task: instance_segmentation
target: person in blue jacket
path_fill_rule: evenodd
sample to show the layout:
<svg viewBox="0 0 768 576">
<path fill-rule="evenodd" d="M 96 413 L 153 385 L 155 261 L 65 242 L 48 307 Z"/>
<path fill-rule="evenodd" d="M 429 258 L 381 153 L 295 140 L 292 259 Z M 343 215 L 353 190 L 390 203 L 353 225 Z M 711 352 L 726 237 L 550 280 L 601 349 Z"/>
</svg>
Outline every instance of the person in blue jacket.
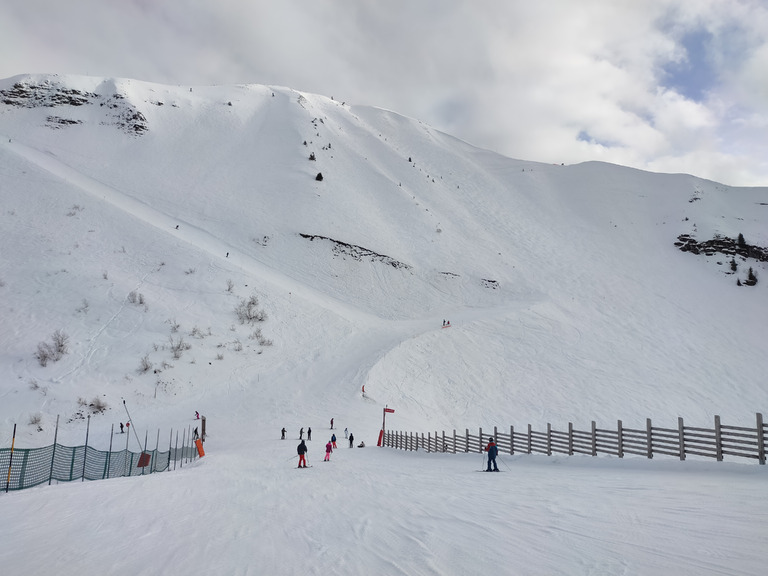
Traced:
<svg viewBox="0 0 768 576">
<path fill-rule="evenodd" d="M 495 440 L 491 437 L 485 449 L 486 452 L 488 452 L 488 463 L 486 471 L 495 471 L 498 472 L 499 470 L 496 463 L 496 459 L 498 452 L 498 448 L 494 441 Z M 491 465 L 493 465 L 493 470 L 492 470 Z"/>
</svg>

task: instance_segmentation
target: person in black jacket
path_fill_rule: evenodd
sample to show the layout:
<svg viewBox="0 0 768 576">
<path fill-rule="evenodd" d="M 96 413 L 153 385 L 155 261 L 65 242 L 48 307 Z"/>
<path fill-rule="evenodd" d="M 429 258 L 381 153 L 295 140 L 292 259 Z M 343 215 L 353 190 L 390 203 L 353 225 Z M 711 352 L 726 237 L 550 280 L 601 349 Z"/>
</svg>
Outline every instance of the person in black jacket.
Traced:
<svg viewBox="0 0 768 576">
<path fill-rule="evenodd" d="M 349 448 L 352 448 L 353 446 L 354 438 L 353 434 L 350 433 L 349 438 Z"/>
<path fill-rule="evenodd" d="M 298 468 L 307 468 L 305 455 L 308 451 L 307 447 L 303 439 L 297 447 L 297 452 L 299 456 L 299 461 Z"/>
<path fill-rule="evenodd" d="M 499 470 L 496 463 L 496 459 L 498 452 L 498 448 L 495 443 L 493 438 L 489 438 L 489 441 L 485 449 L 488 453 L 488 463 L 486 471 L 500 471 Z M 491 464 L 493 464 L 493 470 L 491 468 Z"/>
</svg>

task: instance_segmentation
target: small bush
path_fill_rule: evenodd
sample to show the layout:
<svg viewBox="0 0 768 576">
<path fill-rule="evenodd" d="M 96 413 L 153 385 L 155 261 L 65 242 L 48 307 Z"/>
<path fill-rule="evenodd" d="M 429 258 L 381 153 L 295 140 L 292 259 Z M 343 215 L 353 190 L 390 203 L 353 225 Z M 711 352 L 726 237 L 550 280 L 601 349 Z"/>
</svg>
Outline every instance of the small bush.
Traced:
<svg viewBox="0 0 768 576">
<path fill-rule="evenodd" d="M 173 336 L 169 337 L 170 346 L 174 359 L 179 359 L 182 355 L 184 351 L 191 349 L 191 345 L 186 343 L 183 338 L 183 336 L 179 336 L 178 340 L 174 340 Z"/>
<path fill-rule="evenodd" d="M 145 355 L 141 360 L 138 370 L 139 373 L 146 373 L 153 369 L 153 363 L 149 360 L 149 356 Z"/>
<path fill-rule="evenodd" d="M 41 413 L 36 413 L 30 416 L 29 421 L 29 425 L 35 426 L 38 432 L 43 430 L 41 423 L 42 421 L 42 417 Z"/>
<path fill-rule="evenodd" d="M 233 291 L 234 285 L 233 281 L 230 279 L 228 279 L 227 282 L 227 287 L 226 291 L 230 293 Z"/>
<path fill-rule="evenodd" d="M 61 359 L 63 355 L 68 353 L 68 341 L 69 337 L 61 330 L 57 330 L 52 334 L 52 343 L 44 342 L 39 342 L 35 355 L 41 366 L 45 367 L 49 361 L 57 361 Z"/>
<path fill-rule="evenodd" d="M 235 308 L 235 312 L 239 322 L 242 324 L 251 324 L 258 321 L 259 322 L 266 320 L 266 313 L 258 308 L 259 303 L 257 295 L 251 295 L 248 300 L 242 299 L 239 304 Z"/>
<path fill-rule="evenodd" d="M 318 172 L 315 178 L 316 181 L 321 181 L 323 180 L 323 176 L 321 172 Z"/>
</svg>

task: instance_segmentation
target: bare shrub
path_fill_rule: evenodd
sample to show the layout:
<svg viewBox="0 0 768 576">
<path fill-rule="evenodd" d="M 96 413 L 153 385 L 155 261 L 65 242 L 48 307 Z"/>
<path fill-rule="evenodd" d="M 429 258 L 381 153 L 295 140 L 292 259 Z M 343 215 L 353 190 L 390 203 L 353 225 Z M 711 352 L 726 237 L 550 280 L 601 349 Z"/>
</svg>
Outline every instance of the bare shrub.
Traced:
<svg viewBox="0 0 768 576">
<path fill-rule="evenodd" d="M 102 276 L 104 280 L 108 280 L 108 272 L 106 271 L 104 271 L 102 275 Z"/>
<path fill-rule="evenodd" d="M 38 432 L 42 431 L 43 429 L 41 424 L 42 420 L 42 413 L 36 413 L 31 415 L 30 416 L 29 421 L 29 425 L 35 426 Z"/>
<path fill-rule="evenodd" d="M 141 360 L 138 370 L 139 373 L 146 373 L 153 369 L 153 363 L 149 360 L 149 356 L 145 355 Z"/>
<path fill-rule="evenodd" d="M 243 346 L 241 342 L 239 340 L 235 340 L 233 344 L 233 347 L 236 352 L 239 352 L 243 350 Z"/>
<path fill-rule="evenodd" d="M 37 351 L 35 355 L 41 366 L 45 367 L 49 361 L 57 361 L 61 359 L 64 354 L 68 353 L 68 341 L 69 337 L 61 330 L 57 330 L 52 334 L 52 343 L 44 342 L 38 343 Z"/>
<path fill-rule="evenodd" d="M 257 295 L 251 295 L 249 299 L 241 299 L 240 303 L 235 308 L 235 312 L 239 322 L 242 324 L 251 324 L 255 322 L 262 322 L 267 318 L 266 313 L 262 310 L 258 310 L 259 303 Z"/>
<path fill-rule="evenodd" d="M 127 298 L 128 302 L 132 304 L 136 304 L 138 299 L 138 295 L 136 291 L 132 291 L 128 294 Z"/>
<path fill-rule="evenodd" d="M 190 268 L 186 270 L 185 269 L 185 274 L 188 275 L 194 274 L 196 271 L 196 269 L 194 268 Z"/>
<path fill-rule="evenodd" d="M 223 360 L 224 357 L 222 353 L 218 353 L 216 357 L 217 360 Z"/>
<path fill-rule="evenodd" d="M 182 355 L 184 351 L 191 349 L 191 345 L 184 341 L 183 336 L 179 336 L 178 340 L 174 340 L 173 336 L 169 337 L 170 348 L 172 352 L 174 359 L 179 359 Z"/>
<path fill-rule="evenodd" d="M 227 287 L 226 291 L 230 293 L 233 291 L 234 285 L 233 281 L 230 279 L 228 279 L 227 282 Z"/>
<path fill-rule="evenodd" d="M 75 310 L 79 313 L 87 313 L 89 309 L 89 304 L 87 300 L 83 299 L 80 307 Z"/>
<path fill-rule="evenodd" d="M 58 361 L 63 355 L 68 353 L 68 342 L 69 338 L 68 335 L 61 330 L 56 330 L 52 336 L 53 346 L 55 353 L 54 360 Z"/>
<path fill-rule="evenodd" d="M 179 329 L 180 325 L 176 320 L 177 319 L 174 318 L 166 320 L 166 323 L 170 324 L 172 333 L 176 333 Z"/>
<path fill-rule="evenodd" d="M 198 326 L 194 326 L 190 333 L 190 336 L 200 339 L 204 339 L 205 335 Z"/>
<path fill-rule="evenodd" d="M 46 367 L 48 363 L 52 358 L 52 352 L 49 344 L 45 342 L 40 342 L 37 347 L 37 351 L 35 355 L 39 363 L 42 367 Z"/>
<path fill-rule="evenodd" d="M 272 341 L 265 338 L 262 333 L 261 329 L 256 329 L 248 338 L 255 340 L 262 346 L 272 346 Z"/>
</svg>

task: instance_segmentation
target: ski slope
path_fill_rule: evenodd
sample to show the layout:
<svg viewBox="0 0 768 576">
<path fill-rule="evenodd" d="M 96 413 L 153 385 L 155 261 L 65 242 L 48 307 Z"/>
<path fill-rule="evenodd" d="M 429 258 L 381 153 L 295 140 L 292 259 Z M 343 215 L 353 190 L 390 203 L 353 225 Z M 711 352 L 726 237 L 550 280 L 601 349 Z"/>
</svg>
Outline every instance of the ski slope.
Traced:
<svg viewBox="0 0 768 576">
<path fill-rule="evenodd" d="M 0 562 L 10 573 L 161 574 L 200 571 L 225 574 L 518 574 L 760 574 L 766 537 L 765 468 L 752 463 L 502 455 L 502 474 L 478 474 L 482 456 L 408 453 L 374 447 L 384 405 L 394 408 L 387 427 L 412 431 L 598 423 L 642 426 L 646 418 L 673 426 L 680 415 L 691 425 L 709 426 L 715 413 L 731 424 L 748 426 L 768 406 L 765 283 L 738 289 L 723 256 L 694 256 L 675 249 L 678 234 L 743 236 L 766 247 L 768 188 L 738 189 L 684 175 L 654 174 L 598 163 L 559 167 L 510 159 L 473 147 L 392 112 L 348 105 L 278 86 L 170 87 L 122 79 L 26 76 L 0 81 L 0 91 L 25 82 L 48 97 L 65 87 L 89 94 L 91 104 L 49 107 L 0 105 L 1 283 L 4 325 L 0 355 L 6 376 L 0 386 L 0 443 L 7 446 L 15 422 L 19 447 L 50 445 L 56 416 L 61 415 L 59 443 L 82 445 L 86 430 L 77 399 L 103 398 L 111 408 L 91 417 L 90 445 L 104 450 L 126 400 L 138 430 L 165 438 L 171 429 L 187 428 L 196 409 L 208 418 L 206 458 L 168 474 L 51 486 L 1 496 Z M 70 335 L 70 352 L 58 362 L 40 367 L 33 350 L 57 328 Z M 342 438 L 329 464 L 320 460 L 331 417 L 369 447 L 349 449 Z M 233 307 L 255 294 L 267 320 L 252 326 L 238 323 Z M 126 134 L 112 119 L 123 107 L 146 118 L 146 134 Z M 299 427 L 314 429 L 307 471 L 294 468 Z M 168 339 L 182 337 L 192 347 L 174 360 Z M 753 266 L 762 280 L 766 264 L 745 260 L 738 274 Z M 145 305 L 131 303 L 130 293 L 141 294 Z M 137 370 L 146 356 L 155 370 Z M 39 413 L 42 431 L 27 423 Z M 258 344 L 257 327 L 272 345 Z"/>
</svg>

